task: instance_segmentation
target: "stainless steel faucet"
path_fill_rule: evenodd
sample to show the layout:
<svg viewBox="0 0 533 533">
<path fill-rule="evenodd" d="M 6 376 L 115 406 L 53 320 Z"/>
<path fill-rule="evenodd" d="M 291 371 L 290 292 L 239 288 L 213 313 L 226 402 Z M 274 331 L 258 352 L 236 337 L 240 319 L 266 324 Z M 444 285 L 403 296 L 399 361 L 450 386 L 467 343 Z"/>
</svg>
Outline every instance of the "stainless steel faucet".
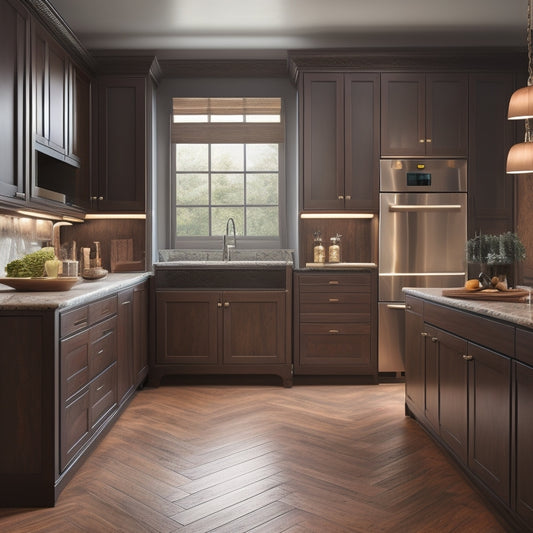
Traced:
<svg viewBox="0 0 533 533">
<path fill-rule="evenodd" d="M 235 223 L 234 219 L 230 217 L 227 221 L 226 226 L 226 231 L 223 237 L 223 260 L 226 261 L 230 259 L 230 254 L 229 250 L 236 247 L 236 232 Z M 230 230 L 230 224 L 232 229 L 233 237 L 233 244 L 229 244 Z"/>
</svg>

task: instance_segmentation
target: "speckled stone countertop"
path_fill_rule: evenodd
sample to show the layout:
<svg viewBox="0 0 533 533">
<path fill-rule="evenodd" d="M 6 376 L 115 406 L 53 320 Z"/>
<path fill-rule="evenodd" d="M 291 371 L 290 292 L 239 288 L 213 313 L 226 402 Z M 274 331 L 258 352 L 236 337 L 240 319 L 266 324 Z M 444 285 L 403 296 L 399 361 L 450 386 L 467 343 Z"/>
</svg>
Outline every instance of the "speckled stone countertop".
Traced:
<svg viewBox="0 0 533 533">
<path fill-rule="evenodd" d="M 505 321 L 530 328 L 533 328 L 533 307 L 530 302 L 526 303 L 517 303 L 493 301 L 484 301 L 453 298 L 442 296 L 442 288 L 404 288 L 403 292 L 407 294 L 459 309 Z"/>
<path fill-rule="evenodd" d="M 91 281 L 82 279 L 69 290 L 65 291 L 35 292 L 18 291 L 0 283 L 0 310 L 32 310 L 59 309 L 81 305 L 141 282 L 150 276 L 151 272 L 137 272 L 135 273 L 117 273 L 109 274 L 103 279 Z"/>
</svg>

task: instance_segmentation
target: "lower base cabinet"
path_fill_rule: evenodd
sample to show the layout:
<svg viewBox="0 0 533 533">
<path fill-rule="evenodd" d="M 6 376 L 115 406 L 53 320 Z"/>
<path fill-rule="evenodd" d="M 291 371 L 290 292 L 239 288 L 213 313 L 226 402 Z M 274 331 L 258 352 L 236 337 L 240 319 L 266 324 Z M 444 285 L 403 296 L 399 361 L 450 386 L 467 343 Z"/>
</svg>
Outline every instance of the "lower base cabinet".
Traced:
<svg viewBox="0 0 533 533">
<path fill-rule="evenodd" d="M 0 423 L 3 429 L 0 444 L 0 507 L 30 507 L 53 506 L 59 494 L 106 427 L 112 423 L 134 391 L 146 378 L 148 366 L 147 323 L 147 285 L 145 280 L 126 291 L 133 294 L 131 313 L 126 313 L 116 304 L 124 300 L 123 293 L 117 292 L 72 309 L 18 310 L 0 310 L 0 335 L 3 339 L 0 363 Z M 118 390 L 119 376 L 125 363 L 128 368 L 128 392 L 119 397 Z M 135 346 L 135 350 L 123 353 L 129 358 L 120 362 L 119 334 L 128 347 Z"/>
<path fill-rule="evenodd" d="M 280 376 L 284 386 L 292 386 L 291 352 L 289 348 L 290 332 L 287 321 L 290 316 L 290 298 L 286 290 L 237 290 L 225 291 L 164 289 L 156 291 L 155 298 L 156 320 L 156 350 L 155 359 L 150 370 L 149 384 L 157 386 L 164 375 L 179 374 L 271 374 Z"/>
<path fill-rule="evenodd" d="M 369 377 L 373 382 L 377 382 L 377 298 L 376 294 L 377 280 L 375 271 L 331 271 L 327 272 L 299 272 L 295 274 L 294 351 L 294 375 L 353 375 Z"/>
<path fill-rule="evenodd" d="M 465 471 L 500 510 L 518 531 L 533 531 L 533 463 L 531 451 L 533 447 L 533 433 L 531 421 L 533 414 L 533 368 L 515 360 L 515 329 L 513 325 L 423 300 L 406 295 L 406 413 L 417 419 L 422 426 L 454 456 Z M 531 331 L 531 339 L 524 340 L 523 345 L 530 354 L 533 336 Z"/>
</svg>

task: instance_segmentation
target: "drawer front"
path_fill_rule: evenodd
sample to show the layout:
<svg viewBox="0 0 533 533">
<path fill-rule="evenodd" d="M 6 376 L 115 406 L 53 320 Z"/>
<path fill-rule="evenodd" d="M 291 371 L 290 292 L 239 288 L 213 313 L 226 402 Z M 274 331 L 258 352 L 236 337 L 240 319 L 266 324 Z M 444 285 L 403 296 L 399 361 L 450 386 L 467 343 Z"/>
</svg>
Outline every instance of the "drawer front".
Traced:
<svg viewBox="0 0 533 533">
<path fill-rule="evenodd" d="M 115 361 L 117 357 L 116 336 L 116 316 L 91 328 L 89 332 L 89 379 L 93 378 Z"/>
<path fill-rule="evenodd" d="M 371 360 L 371 330 L 370 325 L 358 324 L 324 324 L 309 326 L 303 325 L 300 329 L 300 365 L 327 365 L 359 367 L 363 370 L 369 368 Z"/>
<path fill-rule="evenodd" d="M 60 316 L 60 336 L 65 337 L 86 328 L 89 324 L 89 306 L 84 306 L 70 311 L 62 312 Z"/>
<path fill-rule="evenodd" d="M 370 314 L 371 305 L 370 294 L 342 292 L 336 293 L 324 292 L 318 293 L 306 293 L 300 294 L 300 314 L 305 316 L 308 313 L 355 313 L 359 314 L 363 313 Z M 302 317 L 303 321 L 306 318 Z"/>
<path fill-rule="evenodd" d="M 90 428 L 89 389 L 87 386 L 74 400 L 66 405 L 62 411 L 61 448 L 61 470 L 63 470 L 82 448 L 89 438 L 90 434 Z"/>
<path fill-rule="evenodd" d="M 299 285 L 300 293 L 317 292 L 356 292 L 371 293 L 371 274 L 367 273 L 355 274 L 321 273 L 318 275 L 301 275 L 299 278 Z"/>
<path fill-rule="evenodd" d="M 520 361 L 533 366 L 533 331 L 519 328 L 516 328 L 516 358 Z"/>
<path fill-rule="evenodd" d="M 117 297 L 115 294 L 114 296 L 97 301 L 89 304 L 89 322 L 91 325 L 96 323 L 117 313 Z"/>
<path fill-rule="evenodd" d="M 116 365 L 115 363 L 93 381 L 90 386 L 90 412 L 91 430 L 95 429 L 105 420 L 107 416 L 117 406 L 117 388 Z"/>
<path fill-rule="evenodd" d="M 421 299 L 408 295 L 406 295 L 405 300 L 406 309 L 418 314 L 422 314 L 423 310 L 423 302 Z"/>
<path fill-rule="evenodd" d="M 62 390 L 61 397 L 65 402 L 89 382 L 89 333 L 87 330 L 61 341 L 61 384 Z"/>
</svg>

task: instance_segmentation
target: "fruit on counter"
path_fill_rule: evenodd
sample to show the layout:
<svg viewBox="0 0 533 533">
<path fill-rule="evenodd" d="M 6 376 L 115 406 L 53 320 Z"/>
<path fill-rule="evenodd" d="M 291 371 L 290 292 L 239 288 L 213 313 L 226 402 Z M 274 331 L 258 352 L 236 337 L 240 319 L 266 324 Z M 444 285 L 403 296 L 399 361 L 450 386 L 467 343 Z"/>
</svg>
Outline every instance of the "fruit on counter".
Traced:
<svg viewBox="0 0 533 533">
<path fill-rule="evenodd" d="M 486 273 L 482 272 L 478 275 L 478 279 L 483 290 L 484 289 L 492 288 L 491 278 L 486 274 Z"/>
<path fill-rule="evenodd" d="M 45 271 L 44 266 L 46 261 L 55 259 L 54 247 L 43 247 L 41 249 L 26 255 L 20 259 L 17 259 L 12 261 L 6 265 L 5 269 L 7 277 L 39 277 L 43 276 Z"/>
<path fill-rule="evenodd" d="M 482 288 L 478 279 L 468 279 L 465 284 L 465 288 L 469 290 L 476 290 Z"/>
</svg>

